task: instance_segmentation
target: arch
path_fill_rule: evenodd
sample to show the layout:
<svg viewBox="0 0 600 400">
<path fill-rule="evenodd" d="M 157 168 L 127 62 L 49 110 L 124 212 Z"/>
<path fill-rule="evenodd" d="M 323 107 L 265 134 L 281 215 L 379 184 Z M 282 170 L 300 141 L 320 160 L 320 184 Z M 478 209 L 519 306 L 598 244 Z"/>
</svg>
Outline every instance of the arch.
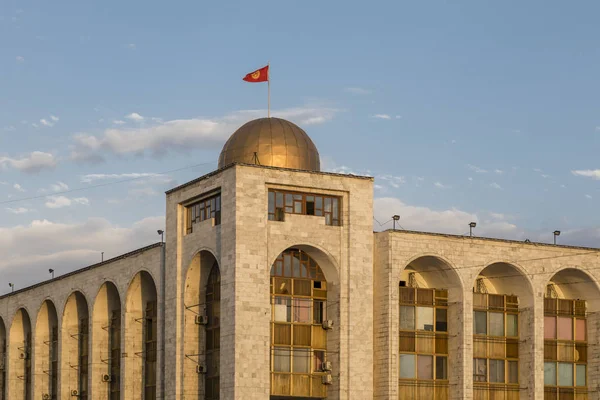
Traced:
<svg viewBox="0 0 600 400">
<path fill-rule="evenodd" d="M 305 244 L 285 248 L 274 260 L 270 267 L 271 331 L 270 355 L 271 363 L 271 396 L 292 396 L 326 398 L 328 389 L 321 381 L 321 375 L 327 375 L 330 368 L 326 361 L 331 363 L 331 370 L 339 371 L 340 329 L 329 330 L 330 322 L 339 323 L 339 286 L 329 279 L 337 281 L 337 270 L 330 256 L 322 250 Z M 333 383 L 332 392 L 337 392 L 339 383 Z"/>
<path fill-rule="evenodd" d="M 37 314 L 34 345 L 35 361 L 35 365 L 34 369 L 36 377 L 34 391 L 34 398 L 42 398 L 47 394 L 50 398 L 57 399 L 58 391 L 58 317 L 54 302 L 50 299 L 46 299 L 42 304 Z"/>
<path fill-rule="evenodd" d="M 283 246 L 278 246 L 278 251 L 273 253 L 269 252 L 272 256 L 267 268 L 271 268 L 277 258 L 286 250 L 295 248 L 303 251 L 306 253 L 317 262 L 323 272 L 328 283 L 338 285 L 339 283 L 339 264 L 335 257 L 327 250 L 321 246 L 307 241 L 300 244 L 296 242 L 290 242 Z"/>
<path fill-rule="evenodd" d="M 61 352 L 60 350 L 61 380 L 61 400 L 71 400 L 76 392 L 79 400 L 85 400 L 89 399 L 89 305 L 86 297 L 81 291 L 75 290 L 68 296 L 64 306 L 60 334 Z"/>
<path fill-rule="evenodd" d="M 101 286 L 95 298 L 92 313 L 92 337 L 93 343 L 91 352 L 92 360 L 92 390 L 96 398 L 115 400 L 120 399 L 121 377 L 121 338 L 122 334 L 121 323 L 121 299 L 116 285 L 111 281 L 105 281 Z M 102 377 L 106 376 L 110 378 L 108 382 Z"/>
<path fill-rule="evenodd" d="M 512 398 L 519 395 L 527 399 L 532 395 L 535 385 L 535 375 L 530 372 L 535 369 L 534 291 L 532 281 L 523 268 L 515 263 L 499 260 L 490 263 L 480 270 L 473 282 L 473 358 L 474 396 L 484 396 L 490 391 Z"/>
<path fill-rule="evenodd" d="M 464 339 L 464 331 L 460 317 L 463 313 L 463 281 L 452 263 L 441 256 L 427 253 L 412 257 L 401 270 L 396 286 L 399 312 L 399 338 L 398 345 L 400 361 L 399 375 L 400 379 L 399 393 L 401 398 L 413 398 L 423 400 L 432 397 L 443 399 L 453 398 L 450 387 L 461 385 L 463 378 L 460 367 L 463 357 L 460 346 Z"/>
<path fill-rule="evenodd" d="M 6 327 L 4 321 L 2 317 L 0 317 L 0 400 L 6 400 L 6 387 L 7 383 L 6 378 L 6 369 L 7 363 L 6 356 L 7 344 Z"/>
<path fill-rule="evenodd" d="M 8 351 L 9 359 L 8 394 L 10 394 L 10 399 L 21 400 L 30 400 L 32 395 L 31 390 L 32 375 L 31 370 L 31 322 L 29 312 L 24 308 L 19 308 L 14 315 L 11 326 L 9 336 L 9 346 Z"/>
<path fill-rule="evenodd" d="M 600 376 L 597 368 L 598 358 L 595 351 L 589 349 L 588 344 L 596 344 L 600 335 L 598 327 L 600 320 L 598 313 L 600 309 L 600 289 L 595 278 L 582 269 L 571 267 L 564 267 L 554 272 L 546 284 L 544 303 L 544 392 L 561 397 L 564 390 L 574 393 L 575 398 L 582 396 L 587 396 L 588 388 L 594 386 Z"/>
<path fill-rule="evenodd" d="M 211 271 L 218 268 L 218 261 L 212 252 L 207 250 L 200 250 L 193 258 L 188 267 L 183 291 L 184 329 L 184 340 L 183 375 L 182 384 L 186 387 L 181 389 L 183 393 L 194 393 L 193 398 L 204 398 L 208 394 L 212 394 L 214 390 L 207 391 L 207 384 L 212 382 L 204 375 L 197 372 L 197 366 L 208 366 L 206 356 L 207 328 L 206 321 L 211 324 L 210 318 L 201 321 L 197 318 L 208 316 L 207 301 L 207 284 Z"/>
<path fill-rule="evenodd" d="M 519 297 L 519 305 L 521 308 L 532 307 L 534 299 L 534 287 L 532 281 L 523 267 L 513 262 L 498 260 L 489 263 L 479 271 L 473 283 L 473 288 L 476 288 L 478 279 L 483 278 L 483 281 L 486 285 L 488 292 L 494 294 L 511 294 Z"/>
<path fill-rule="evenodd" d="M 157 395 L 156 391 L 157 383 L 157 314 L 157 291 L 155 281 L 150 273 L 145 270 L 140 270 L 132 279 L 127 290 L 124 316 L 125 330 L 124 351 L 129 355 L 122 369 L 124 386 L 121 391 L 127 399 L 135 400 L 150 399 L 155 399 Z"/>
</svg>

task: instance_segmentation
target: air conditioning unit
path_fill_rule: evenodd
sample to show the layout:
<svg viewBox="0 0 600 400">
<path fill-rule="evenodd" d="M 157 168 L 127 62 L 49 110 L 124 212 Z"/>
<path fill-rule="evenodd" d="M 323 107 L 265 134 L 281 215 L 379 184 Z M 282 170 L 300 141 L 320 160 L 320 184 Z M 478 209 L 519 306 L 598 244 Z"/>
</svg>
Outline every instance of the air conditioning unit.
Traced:
<svg viewBox="0 0 600 400">
<path fill-rule="evenodd" d="M 205 374 L 207 373 L 207 369 L 205 364 L 200 364 L 196 365 L 196 372 L 199 374 Z"/>
<path fill-rule="evenodd" d="M 333 329 L 333 326 L 334 324 L 332 320 L 324 320 L 322 323 L 322 325 L 323 329 L 328 330 L 329 330 Z"/>
<path fill-rule="evenodd" d="M 322 371 L 327 372 L 331 371 L 332 369 L 332 363 L 328 361 L 326 361 L 322 363 L 321 366 Z"/>
<path fill-rule="evenodd" d="M 74 389 L 72 390 L 71 391 L 71 396 L 74 397 L 79 397 L 79 393 L 78 390 Z"/>
<path fill-rule="evenodd" d="M 46 393 L 42 395 L 42 400 L 50 400 L 50 395 Z"/>
<path fill-rule="evenodd" d="M 333 379 L 331 374 L 327 374 L 322 376 L 322 384 L 327 385 L 331 385 L 333 383 Z"/>
<path fill-rule="evenodd" d="M 107 374 L 103 374 L 102 377 L 102 382 L 111 382 L 112 380 L 111 375 Z"/>
<path fill-rule="evenodd" d="M 20 353 L 19 354 L 19 359 L 23 360 L 28 359 L 28 353 L 26 352 L 22 352 Z"/>
</svg>

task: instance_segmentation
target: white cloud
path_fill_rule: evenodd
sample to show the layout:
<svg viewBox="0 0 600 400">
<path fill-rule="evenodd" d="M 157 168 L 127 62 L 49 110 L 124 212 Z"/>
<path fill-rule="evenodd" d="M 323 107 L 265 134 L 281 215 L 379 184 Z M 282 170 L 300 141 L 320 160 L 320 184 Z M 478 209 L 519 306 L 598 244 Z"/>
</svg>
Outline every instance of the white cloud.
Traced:
<svg viewBox="0 0 600 400">
<path fill-rule="evenodd" d="M 477 173 L 487 173 L 488 171 L 484 169 L 474 165 L 468 164 L 467 167 L 473 171 Z"/>
<path fill-rule="evenodd" d="M 199 118 L 172 120 L 148 126 L 129 128 L 114 127 L 107 129 L 99 136 L 82 133 L 75 136 L 71 154 L 72 159 L 82 161 L 101 161 L 105 152 L 119 155 L 151 153 L 155 155 L 159 155 L 169 151 L 178 152 L 188 152 L 197 148 L 219 148 L 232 133 L 244 123 L 250 120 L 266 116 L 266 110 L 248 110 L 236 112 L 216 119 Z M 273 116 L 290 120 L 301 126 L 323 123 L 332 119 L 340 110 L 328 108 L 303 107 L 272 111 Z"/>
<path fill-rule="evenodd" d="M 498 183 L 494 182 L 489 185 L 489 186 L 495 189 L 501 190 L 503 189 Z"/>
<path fill-rule="evenodd" d="M 504 171 L 499 169 L 495 169 L 494 172 L 497 174 L 503 174 Z"/>
<path fill-rule="evenodd" d="M 40 119 L 40 123 L 45 126 L 50 127 L 54 126 L 54 123 L 49 121 L 45 119 Z"/>
<path fill-rule="evenodd" d="M 470 181 L 473 181 L 473 178 L 471 177 L 466 178 Z"/>
<path fill-rule="evenodd" d="M 4 130 L 7 131 L 14 131 L 17 129 L 12 125 L 4 127 Z"/>
<path fill-rule="evenodd" d="M 24 62 L 25 60 L 26 59 L 22 56 L 17 56 L 16 59 L 17 62 Z"/>
<path fill-rule="evenodd" d="M 33 126 L 31 127 L 38 128 L 39 126 L 39 125 L 35 123 L 30 124 Z"/>
<path fill-rule="evenodd" d="M 65 191 L 69 189 L 69 186 L 65 183 L 60 181 L 55 184 L 51 184 L 50 187 L 54 192 L 58 192 Z"/>
<path fill-rule="evenodd" d="M 387 114 L 376 114 L 371 117 L 373 118 L 379 119 L 390 120 L 391 118 L 391 116 Z"/>
<path fill-rule="evenodd" d="M 533 171 L 536 172 L 540 173 L 543 172 L 540 168 L 534 168 Z"/>
<path fill-rule="evenodd" d="M 124 117 L 126 118 L 135 121 L 143 121 L 144 119 L 145 118 L 141 115 L 135 112 L 131 113 Z"/>
<path fill-rule="evenodd" d="M 442 210 L 435 210 L 427 207 L 413 206 L 406 204 L 397 198 L 386 197 L 388 198 L 375 198 L 374 203 L 374 213 L 377 220 L 382 222 L 389 220 L 392 215 L 400 215 L 400 224 L 404 229 L 428 232 L 435 232 L 464 235 L 469 233 L 469 222 L 478 222 L 477 234 L 483 236 L 518 239 L 524 236 L 524 232 L 519 230 L 517 226 L 501 218 L 501 214 L 496 214 L 496 218 L 492 221 L 488 221 L 484 224 L 480 224 L 481 218 L 476 214 L 453 208 Z M 391 223 L 381 227 L 375 222 L 375 230 L 391 229 Z"/>
<path fill-rule="evenodd" d="M 367 89 L 356 87 L 348 87 L 343 90 L 346 92 L 358 95 L 367 95 L 372 93 L 372 91 Z"/>
<path fill-rule="evenodd" d="M 399 188 L 402 183 L 403 185 L 406 181 L 404 177 L 402 176 L 385 175 L 381 175 L 376 177 L 376 179 L 386 181 L 391 187 L 395 188 Z"/>
<path fill-rule="evenodd" d="M 434 186 L 441 189 L 446 189 L 451 187 L 446 185 L 445 185 L 440 182 L 436 182 L 435 181 Z"/>
<path fill-rule="evenodd" d="M 48 208 L 55 209 L 59 208 L 68 207 L 75 204 L 85 205 L 89 205 L 89 201 L 86 197 L 74 198 L 69 198 L 65 196 L 48 196 L 45 205 Z"/>
<path fill-rule="evenodd" d="M 6 208 L 7 211 L 14 214 L 23 214 L 31 212 L 36 210 L 28 209 L 23 207 L 19 207 L 17 208 Z"/>
<path fill-rule="evenodd" d="M 588 177 L 596 180 L 600 180 L 600 169 L 596 169 L 594 170 L 575 170 L 571 171 L 572 174 L 578 176 Z"/>
<path fill-rule="evenodd" d="M 113 120 L 112 123 L 116 125 L 122 125 L 126 123 L 125 121 L 121 120 Z"/>
<path fill-rule="evenodd" d="M 395 117 L 396 119 L 400 119 L 403 117 L 399 115 L 396 115 Z"/>
<path fill-rule="evenodd" d="M 592 196 L 588 194 L 587 194 L 584 196 L 588 199 L 592 199 Z"/>
<path fill-rule="evenodd" d="M 45 279 L 39 273 L 41 264 L 46 268 L 54 268 L 59 275 L 99 262 L 101 258 L 100 252 L 104 252 L 105 260 L 158 241 L 157 229 L 164 229 L 164 216 L 146 218 L 126 227 L 114 224 L 103 218 L 92 218 L 76 223 L 59 223 L 47 220 L 35 220 L 29 224 L 0 228 L 0 254 L 4 255 L 0 260 L 0 272 L 5 282 L 9 281 L 15 283 L 18 289 Z"/>
<path fill-rule="evenodd" d="M 0 157 L 0 166 L 6 167 L 6 166 L 28 173 L 33 173 L 38 172 L 44 169 L 49 169 L 53 168 L 57 165 L 57 161 L 54 155 L 45 152 L 35 151 L 21 158 Z"/>
<path fill-rule="evenodd" d="M 52 115 L 51 114 L 50 118 L 52 121 L 57 122 L 59 121 L 59 117 Z"/>
<path fill-rule="evenodd" d="M 129 48 L 133 50 L 137 49 L 136 48 L 136 44 L 134 43 L 130 43 L 126 46 Z"/>
<path fill-rule="evenodd" d="M 98 180 L 109 180 L 114 179 L 118 180 L 127 179 L 150 178 L 155 178 L 165 176 L 161 174 L 151 173 L 122 173 L 120 174 L 89 174 L 81 176 L 81 183 L 91 183 Z"/>
<path fill-rule="evenodd" d="M 14 189 L 20 192 L 24 192 L 26 191 L 20 184 L 16 183 L 13 186 Z"/>
</svg>

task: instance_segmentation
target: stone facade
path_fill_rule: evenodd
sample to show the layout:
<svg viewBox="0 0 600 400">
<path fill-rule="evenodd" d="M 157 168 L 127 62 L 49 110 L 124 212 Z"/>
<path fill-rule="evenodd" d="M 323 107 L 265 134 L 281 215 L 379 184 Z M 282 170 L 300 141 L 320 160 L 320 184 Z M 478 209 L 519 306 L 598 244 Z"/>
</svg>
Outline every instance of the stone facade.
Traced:
<svg viewBox="0 0 600 400">
<path fill-rule="evenodd" d="M 277 256 L 289 248 L 301 249 L 318 262 L 328 283 L 328 318 L 334 320 L 334 328 L 327 336 L 327 360 L 332 362 L 332 381 L 326 398 L 338 400 L 399 399 L 399 282 L 407 279 L 407 272 L 415 272 L 420 286 L 448 289 L 449 341 L 449 378 L 451 399 L 473 399 L 473 288 L 477 278 L 484 279 L 491 293 L 518 294 L 520 302 L 520 399 L 544 399 L 544 297 L 547 283 L 553 282 L 565 297 L 588 300 L 588 339 L 591 351 L 588 366 L 588 388 L 597 388 L 600 378 L 596 348 L 599 325 L 600 293 L 597 285 L 600 250 L 468 237 L 401 231 L 373 232 L 373 178 L 241 164 L 233 164 L 169 191 L 166 197 L 166 241 L 0 297 L 0 342 L 6 340 L 4 399 L 25 399 L 25 390 L 30 387 L 32 399 L 39 399 L 49 391 L 48 367 L 53 325 L 57 327 L 59 363 L 58 376 L 59 399 L 72 399 L 71 390 L 78 389 L 75 340 L 87 315 L 88 333 L 88 399 L 107 399 L 110 386 L 101 377 L 110 373 L 106 360 L 110 315 L 118 314 L 121 322 L 120 399 L 144 399 L 146 304 L 157 301 L 157 323 L 156 398 L 173 400 L 204 399 L 207 393 L 199 367 L 208 362 L 204 344 L 209 338 L 199 318 L 205 314 L 208 276 L 216 265 L 220 274 L 219 398 L 230 400 L 266 400 L 270 398 L 271 330 L 270 268 Z M 335 196 L 341 199 L 341 226 L 327 226 L 323 217 L 286 213 L 284 222 L 268 220 L 268 193 L 270 189 Z M 220 193 L 221 212 L 219 221 L 211 218 L 195 224 L 192 231 L 187 225 L 187 205 Z M 28 334 L 33 344 L 25 358 L 21 354 Z M 23 378 L 28 360 L 31 364 L 30 381 Z"/>
</svg>

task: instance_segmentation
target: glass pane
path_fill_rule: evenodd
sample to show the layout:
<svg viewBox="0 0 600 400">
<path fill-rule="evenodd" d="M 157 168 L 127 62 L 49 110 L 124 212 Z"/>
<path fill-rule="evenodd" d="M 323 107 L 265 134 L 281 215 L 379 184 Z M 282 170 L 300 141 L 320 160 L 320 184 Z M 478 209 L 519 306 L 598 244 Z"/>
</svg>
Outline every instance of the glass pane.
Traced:
<svg viewBox="0 0 600 400">
<path fill-rule="evenodd" d="M 285 197 L 285 205 L 289 207 L 293 206 L 293 198 L 292 194 L 286 194 Z"/>
<path fill-rule="evenodd" d="M 323 351 L 314 351 L 313 364 L 313 372 L 320 372 L 322 369 L 322 363 L 324 362 L 325 358 L 325 352 Z"/>
<path fill-rule="evenodd" d="M 489 359 L 490 371 L 490 382 L 503 383 L 505 382 L 505 377 L 504 360 L 497 360 Z"/>
<path fill-rule="evenodd" d="M 517 337 L 518 335 L 518 316 L 515 314 L 507 314 L 506 317 L 506 325 L 507 323 L 506 332 L 506 336 L 511 337 Z"/>
<path fill-rule="evenodd" d="M 400 306 L 400 330 L 415 330 L 415 314 L 414 307 L 410 306 Z"/>
<path fill-rule="evenodd" d="M 284 254 L 284 276 L 286 277 L 290 277 L 292 276 L 291 261 L 291 255 L 289 254 Z"/>
<path fill-rule="evenodd" d="M 268 212 L 270 213 L 274 213 L 275 207 L 275 193 L 273 192 L 269 192 L 268 195 Z"/>
<path fill-rule="evenodd" d="M 325 198 L 324 201 L 324 211 L 327 212 L 331 212 L 331 198 Z"/>
<path fill-rule="evenodd" d="M 558 363 L 558 386 L 573 386 L 573 364 L 569 363 Z"/>
<path fill-rule="evenodd" d="M 518 383 L 518 362 L 516 361 L 508 361 L 508 383 Z"/>
<path fill-rule="evenodd" d="M 326 308 L 326 302 L 324 301 L 315 300 L 313 304 L 313 323 L 320 324 L 326 319 L 326 312 L 325 314 Z"/>
<path fill-rule="evenodd" d="M 300 202 L 295 202 L 294 205 L 294 213 L 298 214 L 302 214 L 302 203 Z"/>
<path fill-rule="evenodd" d="M 417 330 L 433 331 L 433 307 L 417 307 Z"/>
<path fill-rule="evenodd" d="M 474 314 L 474 334 L 487 334 L 487 312 L 481 311 L 475 311 Z"/>
<path fill-rule="evenodd" d="M 438 357 L 440 356 L 436 357 L 436 379 L 447 379 L 447 358 L 445 357 Z"/>
<path fill-rule="evenodd" d="M 490 312 L 489 315 L 490 323 L 489 321 L 490 336 L 505 336 L 504 329 L 504 313 L 500 313 Z"/>
<path fill-rule="evenodd" d="M 415 355 L 411 354 L 400 354 L 400 378 L 409 378 L 407 379 L 415 378 Z"/>
<path fill-rule="evenodd" d="M 556 385 L 556 363 L 550 362 L 545 362 L 544 365 L 544 383 L 545 385 L 554 386 Z"/>
<path fill-rule="evenodd" d="M 339 214 L 338 207 L 338 200 L 339 199 L 336 198 L 332 199 L 332 214 L 336 220 Z"/>
<path fill-rule="evenodd" d="M 307 323 L 311 323 L 312 319 L 311 318 L 311 306 L 312 300 L 310 299 L 298 298 L 294 298 L 294 322 Z"/>
<path fill-rule="evenodd" d="M 293 372 L 298 373 L 308 373 L 310 364 L 310 349 L 301 349 L 295 348 L 293 355 Z"/>
<path fill-rule="evenodd" d="M 429 356 L 419 355 L 417 361 L 417 378 L 420 379 L 429 379 L 429 380 L 433 379 L 433 356 Z"/>
<path fill-rule="evenodd" d="M 276 207 L 281 208 L 283 207 L 283 193 L 276 192 Z"/>
<path fill-rule="evenodd" d="M 448 310 L 439 308 L 437 309 L 436 310 L 436 331 L 441 332 L 447 332 L 447 311 Z"/>
<path fill-rule="evenodd" d="M 292 272 L 294 277 L 300 277 L 300 264 L 299 255 L 297 254 L 296 253 L 292 259 Z"/>
<path fill-rule="evenodd" d="M 544 319 L 544 338 L 547 339 L 556 339 L 556 318 L 551 316 L 545 316 Z"/>
<path fill-rule="evenodd" d="M 323 198 L 321 196 L 317 196 L 315 199 L 315 205 L 316 209 L 322 210 L 323 206 Z"/>
<path fill-rule="evenodd" d="M 576 366 L 576 386 L 586 386 L 586 365 L 585 365 L 580 364 Z"/>
<path fill-rule="evenodd" d="M 576 323 L 575 330 L 576 328 L 575 340 L 580 341 L 585 341 L 586 339 L 586 320 L 582 319 L 576 319 Z"/>
<path fill-rule="evenodd" d="M 282 297 L 275 297 L 274 302 L 274 321 L 279 322 L 291 322 L 291 299 Z"/>
<path fill-rule="evenodd" d="M 280 348 L 274 347 L 274 372 L 290 372 L 290 348 Z"/>
<path fill-rule="evenodd" d="M 487 359 L 474 359 L 473 361 L 473 365 L 474 381 L 477 382 L 487 382 Z"/>
<path fill-rule="evenodd" d="M 573 340 L 572 329 L 572 318 L 568 317 L 557 317 L 557 334 L 559 340 Z"/>
</svg>

